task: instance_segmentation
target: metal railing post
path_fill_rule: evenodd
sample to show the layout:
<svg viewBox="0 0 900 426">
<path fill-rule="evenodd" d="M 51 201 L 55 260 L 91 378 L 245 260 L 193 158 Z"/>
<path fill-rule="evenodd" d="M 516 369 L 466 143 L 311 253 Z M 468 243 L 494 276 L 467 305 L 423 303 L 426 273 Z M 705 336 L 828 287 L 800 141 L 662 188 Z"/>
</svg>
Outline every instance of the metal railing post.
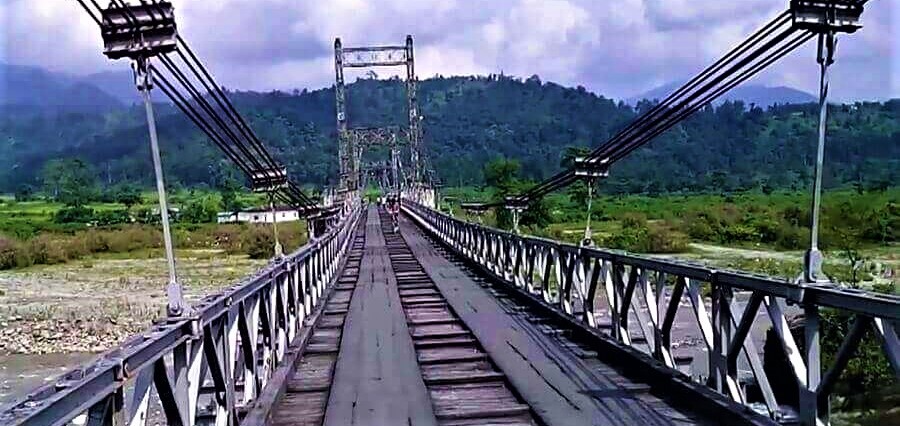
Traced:
<svg viewBox="0 0 900 426">
<path fill-rule="evenodd" d="M 821 378 L 820 318 L 818 306 L 810 304 L 803 307 L 805 320 L 804 329 L 804 339 L 803 356 L 806 367 L 806 376 L 802 382 L 805 386 L 800 386 L 799 405 L 799 410 L 801 417 L 801 424 L 812 426 L 822 424 L 827 424 L 827 413 L 823 413 L 819 404 L 817 391 Z"/>
</svg>

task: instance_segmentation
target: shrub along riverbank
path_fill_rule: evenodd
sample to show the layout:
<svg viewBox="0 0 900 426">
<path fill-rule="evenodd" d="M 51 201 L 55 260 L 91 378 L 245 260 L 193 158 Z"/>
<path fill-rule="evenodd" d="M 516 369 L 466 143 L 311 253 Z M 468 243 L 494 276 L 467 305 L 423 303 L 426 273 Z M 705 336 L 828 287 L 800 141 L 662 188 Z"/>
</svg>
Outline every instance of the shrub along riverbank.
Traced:
<svg viewBox="0 0 900 426">
<path fill-rule="evenodd" d="M 157 226 L 149 225 L 131 224 L 76 231 L 70 233 L 46 232 L 32 238 L 22 239 L 0 236 L 0 270 L 26 267 L 34 265 L 44 265 L 57 264 L 93 255 L 109 253 L 127 253 L 150 249 L 162 249 L 162 233 Z M 245 254 L 258 259 L 271 257 L 273 253 L 274 239 L 271 225 L 255 224 L 177 224 L 173 231 L 175 248 L 210 249 L 219 249 L 232 254 Z M 301 222 L 280 223 L 278 227 L 280 241 L 286 251 L 294 250 L 306 241 L 305 223 Z"/>
<path fill-rule="evenodd" d="M 47 196 L 30 196 L 27 201 L 0 196 L 0 270 L 61 263 L 94 255 L 110 253 L 130 253 L 145 250 L 163 249 L 162 234 L 156 207 L 155 193 L 141 193 L 137 188 L 90 203 L 64 203 Z M 257 195 L 237 191 L 217 192 L 198 190 L 179 190 L 171 195 L 174 243 L 176 248 L 201 249 L 219 249 L 231 254 L 245 254 L 255 259 L 267 258 L 273 255 L 274 238 L 271 224 L 216 224 L 217 213 L 225 208 L 239 209 L 249 205 L 258 205 L 261 201 Z M 306 241 L 305 221 L 279 223 L 279 239 L 286 251 L 294 250 Z"/>
</svg>

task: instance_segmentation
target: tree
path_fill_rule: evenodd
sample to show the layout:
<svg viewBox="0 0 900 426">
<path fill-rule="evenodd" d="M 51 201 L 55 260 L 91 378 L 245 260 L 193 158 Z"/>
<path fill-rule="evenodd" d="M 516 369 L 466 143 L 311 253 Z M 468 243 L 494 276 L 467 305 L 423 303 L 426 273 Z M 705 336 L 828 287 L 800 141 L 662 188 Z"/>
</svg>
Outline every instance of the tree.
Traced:
<svg viewBox="0 0 900 426">
<path fill-rule="evenodd" d="M 223 180 L 220 191 L 223 210 L 229 212 L 234 212 L 242 210 L 245 207 L 243 202 L 236 196 L 242 189 L 242 187 L 237 180 L 230 177 L 228 177 Z"/>
<path fill-rule="evenodd" d="M 220 205 L 219 201 L 213 196 L 208 195 L 197 198 L 193 198 L 188 204 L 180 216 L 184 221 L 192 223 L 210 223 L 216 221 L 218 212 Z"/>
<path fill-rule="evenodd" d="M 518 175 L 520 171 L 520 166 L 519 161 L 502 158 L 497 158 L 485 165 L 484 170 L 485 183 L 489 186 L 494 187 L 497 191 L 497 195 L 505 197 L 513 192 L 518 183 Z"/>
<path fill-rule="evenodd" d="M 225 212 L 236 212 L 242 210 L 244 206 L 242 201 L 238 199 L 236 193 L 233 191 L 222 191 L 221 194 L 222 205 Z"/>
<path fill-rule="evenodd" d="M 522 212 L 521 223 L 524 226 L 530 226 L 540 228 L 546 227 L 551 221 L 549 209 L 546 201 L 542 198 L 530 201 L 527 208 Z"/>
<path fill-rule="evenodd" d="M 132 206 L 136 205 L 142 201 L 142 197 L 140 189 L 136 186 L 131 184 L 125 184 L 116 188 L 114 192 L 114 200 L 126 206 L 126 210 L 130 210 Z"/>
<path fill-rule="evenodd" d="M 494 201 L 505 201 L 505 198 L 513 193 L 518 183 L 518 175 L 521 167 L 517 161 L 503 158 L 496 158 L 484 166 L 484 175 L 486 184 L 495 189 L 494 196 Z M 497 226 L 504 229 L 510 229 L 513 225 L 512 213 L 507 208 L 499 208 L 495 210 Z"/>
<path fill-rule="evenodd" d="M 65 164 L 64 160 L 55 159 L 57 160 L 51 160 L 45 163 L 41 172 L 41 177 L 44 188 L 44 192 L 53 200 L 58 200 L 59 196 L 62 177 L 65 172 Z"/>
<path fill-rule="evenodd" d="M 18 201 L 29 201 L 34 199 L 34 186 L 26 184 L 21 184 L 23 185 L 18 186 L 14 194 L 15 200 Z"/>
<path fill-rule="evenodd" d="M 496 157 L 517 158 L 523 166 L 523 175 L 539 181 L 557 172 L 561 154 L 571 145 L 599 146 L 656 103 L 642 101 L 636 106 L 602 97 L 581 88 L 568 88 L 534 79 L 517 79 L 503 76 L 426 79 L 420 82 L 420 99 L 428 99 L 423 130 L 433 166 L 443 181 L 456 185 L 483 185 L 482 169 L 487 162 Z M 604 191 L 637 192 L 649 190 L 721 192 L 744 188 L 757 177 L 765 179 L 775 190 L 792 188 L 806 191 L 810 186 L 817 118 L 816 104 L 782 105 L 765 109 L 727 102 L 705 107 L 614 164 L 613 177 L 603 182 Z M 109 174 L 137 179 L 152 176 L 152 167 L 146 159 L 146 145 L 132 134 L 144 119 L 133 111 L 109 115 L 99 111 L 62 115 L 39 111 L 33 115 L 7 114 L 0 117 L 0 140 L 8 141 L 0 157 L 0 192 L 13 192 L 19 183 L 37 181 L 45 162 L 74 148 L 92 164 L 110 163 Z M 286 164 L 296 181 L 319 185 L 336 182 L 338 165 L 337 145 L 332 143 L 334 88 L 289 94 L 234 92 L 234 102 L 252 118 L 254 128 Z M 836 141 L 826 149 L 826 188 L 855 185 L 858 190 L 876 192 L 900 182 L 900 117 L 896 101 L 861 103 L 849 108 L 832 108 L 828 137 Z M 223 161 L 223 155 L 186 119 L 167 123 L 166 178 L 192 187 L 202 182 L 220 185 L 211 175 L 236 169 Z M 361 126 L 382 126 L 402 118 L 406 108 L 404 86 L 394 81 L 362 79 L 347 90 L 357 95 L 347 99 L 353 121 Z M 58 187 L 48 178 L 47 194 L 57 197 Z M 715 180 L 710 179 L 715 171 L 726 173 Z"/>
<path fill-rule="evenodd" d="M 842 250 L 842 254 L 846 259 L 848 263 L 848 268 L 849 276 L 848 283 L 854 288 L 859 288 L 859 284 L 861 280 L 861 273 L 864 269 L 869 259 L 861 254 L 856 248 L 849 244 L 847 244 Z"/>
<path fill-rule="evenodd" d="M 92 167 L 81 159 L 62 159 L 52 160 L 45 164 L 42 173 L 45 190 L 51 193 L 54 200 L 63 203 L 68 206 L 78 207 L 95 200 L 98 194 L 96 175 Z"/>
</svg>

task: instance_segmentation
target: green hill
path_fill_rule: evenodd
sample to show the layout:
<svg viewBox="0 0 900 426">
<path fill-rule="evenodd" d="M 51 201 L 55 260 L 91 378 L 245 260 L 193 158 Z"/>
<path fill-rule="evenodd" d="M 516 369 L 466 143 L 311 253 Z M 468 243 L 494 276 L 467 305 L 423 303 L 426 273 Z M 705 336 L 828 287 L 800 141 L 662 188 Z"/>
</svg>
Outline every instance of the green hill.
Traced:
<svg viewBox="0 0 900 426">
<path fill-rule="evenodd" d="M 481 184 L 483 163 L 499 156 L 519 159 L 528 178 L 541 180 L 558 170 L 563 150 L 571 145 L 598 146 L 650 105 L 644 101 L 633 107 L 584 90 L 542 82 L 536 76 L 523 80 L 503 76 L 435 78 L 422 81 L 419 86 L 426 148 L 434 168 L 446 185 Z M 811 172 L 817 117 L 815 104 L 773 106 L 765 110 L 728 102 L 703 110 L 614 166 L 605 190 L 615 192 L 658 192 L 806 187 Z M 40 170 L 50 158 L 78 157 L 93 165 L 101 181 L 149 184 L 152 177 L 145 124 L 140 107 L 74 111 L 35 107 L 4 109 L 0 115 L 0 191 L 11 192 L 22 185 L 41 186 Z M 234 101 L 267 146 L 285 163 L 296 180 L 316 185 L 328 184 L 337 174 L 333 88 L 309 91 L 259 93 L 247 92 L 231 93 Z M 832 106 L 826 158 L 826 186 L 886 186 L 898 181 L 900 167 L 900 99 L 887 102 Z M 158 123 L 168 181 L 187 186 L 218 185 L 224 175 L 234 172 L 220 153 L 180 112 L 167 103 L 158 105 Z M 370 126 L 405 123 L 405 88 L 399 80 L 359 80 L 348 87 L 350 126 Z"/>
</svg>

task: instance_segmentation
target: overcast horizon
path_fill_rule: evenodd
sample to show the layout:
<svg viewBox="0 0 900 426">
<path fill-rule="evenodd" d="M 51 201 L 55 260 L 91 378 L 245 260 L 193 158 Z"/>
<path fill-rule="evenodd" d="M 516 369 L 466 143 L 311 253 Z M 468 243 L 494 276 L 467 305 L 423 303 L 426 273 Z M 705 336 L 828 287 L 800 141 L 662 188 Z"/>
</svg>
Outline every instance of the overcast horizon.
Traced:
<svg viewBox="0 0 900 426">
<path fill-rule="evenodd" d="M 436 76 L 505 74 L 526 78 L 531 75 L 567 86 L 583 86 L 594 93 L 622 100 L 674 81 L 682 81 L 697 73 L 787 7 L 788 0 L 760 0 L 737 3 L 712 0 L 621 0 L 614 5 L 584 0 L 514 0 L 479 3 L 449 0 L 338 0 L 322 4 L 302 4 L 289 0 L 173 0 L 180 32 L 225 88 L 261 91 L 323 88 L 333 85 L 333 40 L 340 36 L 345 46 L 402 44 L 407 33 L 415 37 L 416 70 L 420 80 Z M 74 0 L 40 1 L 0 0 L 0 61 L 18 65 L 30 65 L 78 75 L 129 69 L 126 61 L 109 61 L 102 55 L 99 29 Z M 897 24 L 900 11 L 896 0 L 871 0 L 863 16 L 864 28 L 855 34 L 840 36 L 830 93 L 834 101 L 877 100 L 900 97 L 900 42 Z M 809 43 L 747 83 L 791 87 L 815 94 L 819 85 L 814 43 Z M 395 75 L 403 69 L 375 68 L 381 79 Z M 365 73 L 366 69 L 347 72 L 348 82 Z"/>
</svg>

